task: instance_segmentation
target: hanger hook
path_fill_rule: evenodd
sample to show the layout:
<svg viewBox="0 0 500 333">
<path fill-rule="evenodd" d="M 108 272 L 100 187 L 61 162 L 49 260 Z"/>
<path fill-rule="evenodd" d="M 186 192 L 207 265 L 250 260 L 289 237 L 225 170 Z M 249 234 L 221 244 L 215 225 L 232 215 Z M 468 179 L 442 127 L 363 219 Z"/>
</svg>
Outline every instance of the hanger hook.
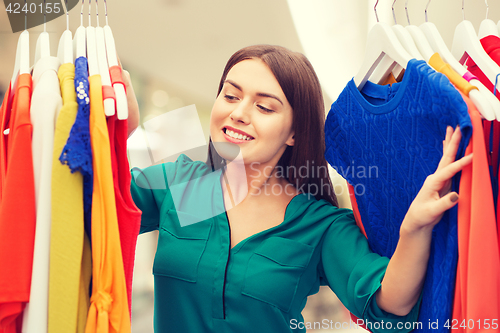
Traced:
<svg viewBox="0 0 500 333">
<path fill-rule="evenodd" d="M 409 25 L 411 25 L 409 16 L 408 7 L 408 0 L 406 0 L 405 4 L 405 8 L 408 24 Z"/>
<path fill-rule="evenodd" d="M 394 6 L 397 0 L 394 0 L 393 4 L 392 5 L 392 10 L 394 22 L 395 25 L 397 25 L 396 14 L 395 16 Z"/>
<path fill-rule="evenodd" d="M 108 25 L 108 21 L 107 10 L 107 2 L 108 1 L 104 0 L 105 6 L 105 13 L 106 25 Z"/>
<path fill-rule="evenodd" d="M 25 30 L 27 30 L 27 10 L 25 13 Z M 25 0 L 25 7 L 27 4 L 27 0 Z"/>
<path fill-rule="evenodd" d="M 485 1 L 485 3 L 487 7 L 486 15 L 486 19 L 488 19 L 489 9 L 488 1 L 486 0 Z"/>
<path fill-rule="evenodd" d="M 46 32 L 46 10 L 45 12 L 46 4 L 46 0 L 44 0 L 44 12 L 43 10 L 44 14 L 44 32 Z"/>
<path fill-rule="evenodd" d="M 462 10 L 463 20 L 465 20 L 464 5 L 464 0 L 462 0 Z"/>
<path fill-rule="evenodd" d="M 84 0 L 82 0 L 81 13 L 81 26 L 83 26 L 83 12 L 84 4 Z"/>
<path fill-rule="evenodd" d="M 379 20 L 376 7 L 377 7 L 379 0 L 376 0 L 376 2 L 374 6 L 374 10 L 377 22 L 379 22 Z"/>
<path fill-rule="evenodd" d="M 432 0 L 429 0 L 425 8 L 425 22 L 428 22 L 428 18 L 427 13 L 429 5 L 431 1 Z"/>
<path fill-rule="evenodd" d="M 91 0 L 89 0 L 89 28 L 91 25 Z"/>
<path fill-rule="evenodd" d="M 98 5 L 98 0 L 96 0 L 96 15 L 97 25 L 95 26 L 99 27 L 100 26 L 99 22 Z"/>
</svg>

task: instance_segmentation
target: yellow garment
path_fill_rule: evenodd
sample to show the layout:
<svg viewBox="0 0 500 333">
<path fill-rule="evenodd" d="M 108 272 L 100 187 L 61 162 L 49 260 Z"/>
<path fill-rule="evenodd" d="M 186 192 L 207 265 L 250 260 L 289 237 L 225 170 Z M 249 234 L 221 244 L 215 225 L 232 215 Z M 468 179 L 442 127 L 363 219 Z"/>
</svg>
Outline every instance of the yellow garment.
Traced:
<svg viewBox="0 0 500 333">
<path fill-rule="evenodd" d="M 445 75 L 456 88 L 464 94 L 468 96 L 470 91 L 473 89 L 479 89 L 472 85 L 459 74 L 453 70 L 451 66 L 443 61 L 439 54 L 435 53 L 429 60 L 429 65 L 439 72 Z"/>
<path fill-rule="evenodd" d="M 89 289 L 92 271 L 91 252 L 91 248 L 89 239 L 86 233 L 84 235 L 84 243 L 82 261 L 80 282 L 79 297 L 78 317 L 77 328 L 77 333 L 84 333 L 86 325 L 88 312 L 90 305 Z"/>
<path fill-rule="evenodd" d="M 127 333 L 131 332 L 131 327 L 127 296 L 116 209 L 112 171 L 110 145 L 106 121 L 103 106 L 102 88 L 100 75 L 94 75 L 89 78 L 90 88 L 90 127 L 91 145 L 93 153 L 93 170 L 94 174 L 92 204 L 92 233 L 91 240 L 92 244 L 93 282 L 91 302 L 85 333 Z"/>
<path fill-rule="evenodd" d="M 394 73 L 389 73 L 389 74 L 385 80 L 380 84 L 383 85 L 392 85 L 393 83 L 397 83 L 396 79 L 393 74 Z"/>
<path fill-rule="evenodd" d="M 83 244 L 84 238 L 83 191 L 83 178 L 80 172 L 72 173 L 68 166 L 61 164 L 59 158 L 68 138 L 77 114 L 78 107 L 74 85 L 74 64 L 67 63 L 60 66 L 58 73 L 63 101 L 63 106 L 57 118 L 55 130 L 51 185 L 52 221 L 50 248 L 49 295 L 48 333 L 64 333 L 76 331 Z"/>
</svg>

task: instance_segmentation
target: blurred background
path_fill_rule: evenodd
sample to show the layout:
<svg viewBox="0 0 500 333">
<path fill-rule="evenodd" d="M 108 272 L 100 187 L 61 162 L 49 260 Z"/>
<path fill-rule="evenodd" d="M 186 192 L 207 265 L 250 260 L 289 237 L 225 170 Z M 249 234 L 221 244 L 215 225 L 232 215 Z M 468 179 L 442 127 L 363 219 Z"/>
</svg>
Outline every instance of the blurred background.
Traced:
<svg viewBox="0 0 500 333">
<path fill-rule="evenodd" d="M 375 21 L 374 0 L 266 0 L 151 0 L 143 1 L 121 0 L 107 0 L 108 21 L 114 35 L 117 51 L 124 68 L 130 72 L 140 106 L 141 126 L 129 141 L 131 166 L 144 166 L 175 159 L 180 153 L 190 149 L 203 161 L 205 149 L 197 149 L 208 141 L 210 112 L 216 96 L 219 80 L 226 62 L 233 53 L 243 47 L 255 44 L 277 44 L 305 54 L 313 64 L 323 87 L 326 111 L 347 83 L 356 73 L 363 59 L 367 33 Z M 153 297 L 153 280 L 151 271 L 156 245 L 156 233 L 140 235 L 138 240 L 134 279 L 132 324 L 134 333 L 152 333 Z M 348 313 L 329 288 L 323 287 L 318 294 L 311 297 L 303 313 L 306 322 L 319 322 L 325 319 L 340 323 L 349 321 Z M 0 98 L 2 98 L 12 76 L 19 33 L 12 33 L 3 2 L 0 6 Z M 462 19 L 462 5 L 460 1 L 444 0 L 432 0 L 428 10 L 428 17 L 437 27 L 450 49 L 455 28 Z M 397 24 L 408 25 L 404 2 L 408 3 L 408 14 L 411 24 L 418 25 L 424 22 L 425 0 L 380 0 L 377 9 L 380 21 L 393 24 L 392 4 Z M 486 3 L 481 0 L 466 0 L 464 17 L 472 22 L 477 32 L 480 23 L 486 16 Z M 56 55 L 59 39 L 66 26 L 66 20 L 63 16 L 47 23 L 46 28 L 50 35 L 52 55 Z M 342 207 L 350 207 L 344 180 L 331 169 L 331 173 Z M 80 24 L 81 3 L 69 12 L 69 28 L 73 33 Z M 32 66 L 37 38 L 44 29 L 43 25 L 29 29 Z M 500 1 L 489 1 L 489 18 L 497 22 L 500 18 Z M 100 25 L 105 25 L 104 1 L 98 1 Z M 83 25 L 88 26 L 89 10 L 87 0 L 83 8 Z M 96 3 L 92 1 L 91 25 L 96 26 Z M 147 146 L 150 141 L 167 143 L 159 147 Z M 307 332 L 329 332 L 330 329 L 312 329 Z"/>
</svg>

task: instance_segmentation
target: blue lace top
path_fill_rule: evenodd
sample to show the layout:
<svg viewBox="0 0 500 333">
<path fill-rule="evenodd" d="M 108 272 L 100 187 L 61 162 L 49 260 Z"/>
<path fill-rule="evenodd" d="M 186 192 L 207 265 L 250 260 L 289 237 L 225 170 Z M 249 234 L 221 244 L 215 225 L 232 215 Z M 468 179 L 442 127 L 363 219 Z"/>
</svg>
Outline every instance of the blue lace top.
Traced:
<svg viewBox="0 0 500 333">
<path fill-rule="evenodd" d="M 71 130 L 70 135 L 60 157 L 61 163 L 68 165 L 72 173 L 78 171 L 82 173 L 84 185 L 84 212 L 85 230 L 90 239 L 91 231 L 91 209 L 92 203 L 93 181 L 92 154 L 90 139 L 89 119 L 90 109 L 88 71 L 88 65 L 87 58 L 83 57 L 79 57 L 75 62 L 75 77 L 74 82 L 77 95 L 78 111 L 75 122 Z"/>
<path fill-rule="evenodd" d="M 354 188 L 361 218 L 372 250 L 379 254 L 391 257 L 395 250 L 399 237 L 400 226 L 411 203 L 422 186 L 425 178 L 436 170 L 442 154 L 442 145 L 448 124 L 454 128 L 459 124 L 463 135 L 457 158 L 463 156 L 472 132 L 472 128 L 466 105 L 461 96 L 445 76 L 434 71 L 424 61 L 410 60 L 402 82 L 385 87 L 368 82 L 360 93 L 352 79 L 332 105 L 325 124 L 326 151 L 325 158 Z M 447 212 L 433 230 L 431 252 L 423 293 L 419 322 L 423 323 L 423 329 L 414 331 L 435 333 L 449 331 L 441 325 L 439 330 L 431 330 L 427 324 L 429 320 L 444 323 L 451 315 L 457 258 L 457 206 Z M 458 175 L 454 180 L 453 189 L 458 191 Z"/>
</svg>

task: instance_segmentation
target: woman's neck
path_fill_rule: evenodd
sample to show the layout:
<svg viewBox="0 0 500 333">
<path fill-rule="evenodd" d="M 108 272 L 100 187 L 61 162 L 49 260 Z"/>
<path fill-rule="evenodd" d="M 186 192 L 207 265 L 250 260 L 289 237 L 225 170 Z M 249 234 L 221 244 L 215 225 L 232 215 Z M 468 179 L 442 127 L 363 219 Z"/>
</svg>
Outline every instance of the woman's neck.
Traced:
<svg viewBox="0 0 500 333">
<path fill-rule="evenodd" d="M 282 188 L 285 179 L 276 176 L 276 164 L 272 163 L 259 163 L 245 164 L 234 161 L 228 163 L 223 172 L 221 179 L 224 197 L 230 199 L 230 201 L 226 200 L 226 205 L 230 202 L 233 207 L 248 198 L 253 197 L 253 198 L 265 196 L 266 197 L 272 196 L 282 192 Z M 275 187 L 281 187 L 278 189 Z"/>
</svg>

